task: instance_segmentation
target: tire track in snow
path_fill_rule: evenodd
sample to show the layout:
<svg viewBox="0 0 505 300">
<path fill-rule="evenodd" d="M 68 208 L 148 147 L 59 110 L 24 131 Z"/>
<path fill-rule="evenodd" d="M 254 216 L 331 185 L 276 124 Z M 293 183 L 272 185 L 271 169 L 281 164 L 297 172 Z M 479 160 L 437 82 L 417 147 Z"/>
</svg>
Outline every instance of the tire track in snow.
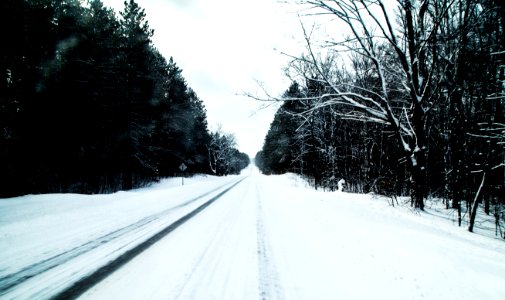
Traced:
<svg viewBox="0 0 505 300">
<path fill-rule="evenodd" d="M 243 202 L 238 199 L 232 205 L 227 208 L 226 212 L 221 215 L 215 228 L 212 232 L 212 237 L 207 245 L 203 249 L 197 260 L 193 264 L 190 271 L 184 277 L 178 287 L 173 299 L 198 299 L 198 295 L 194 295 L 194 288 L 195 284 L 203 284 L 203 282 L 214 285 L 221 284 L 225 287 L 229 285 L 227 283 L 230 276 L 230 270 L 226 268 L 229 257 L 223 257 L 221 248 L 224 242 L 231 236 L 231 232 L 237 230 L 232 224 L 236 224 L 240 217 L 237 213 L 243 205 Z M 225 284 L 221 282 L 213 282 L 215 272 L 201 272 L 202 268 L 215 271 L 219 268 L 228 270 L 225 274 L 221 273 L 223 276 Z"/>
<path fill-rule="evenodd" d="M 152 236 L 145 241 L 133 248 L 128 250 L 118 257 L 90 274 L 82 278 L 71 286 L 50 298 L 54 300 L 75 299 L 81 295 L 90 288 L 117 270 L 160 240 L 186 222 L 198 214 L 241 182 L 246 178 L 242 178 L 194 210 L 187 214 Z"/>
<path fill-rule="evenodd" d="M 17 286 L 38 275 L 43 273 L 83 255 L 103 245 L 144 229 L 154 222 L 161 219 L 175 210 L 189 205 L 229 185 L 229 187 L 219 194 L 182 218 L 171 224 L 169 227 L 175 224 L 190 215 L 194 213 L 194 215 L 203 209 L 243 180 L 244 178 L 240 180 L 222 185 L 188 201 L 162 211 L 144 218 L 134 223 L 108 233 L 98 238 L 63 252 L 50 257 L 26 267 L 17 272 L 9 274 L 0 278 L 0 297 L 8 293 Z M 118 251 L 128 245 L 132 241 L 125 241 L 125 245 L 119 247 Z M 138 244 L 136 248 L 145 243 Z"/>
<path fill-rule="evenodd" d="M 267 233 L 266 232 L 263 217 L 263 211 L 261 203 L 261 195 L 258 186 L 256 186 L 257 191 L 256 194 L 258 196 L 257 203 L 257 243 L 258 265 L 258 279 L 259 295 L 261 300 L 280 299 L 284 299 L 284 293 L 280 284 L 279 276 L 271 253 L 270 246 Z"/>
</svg>

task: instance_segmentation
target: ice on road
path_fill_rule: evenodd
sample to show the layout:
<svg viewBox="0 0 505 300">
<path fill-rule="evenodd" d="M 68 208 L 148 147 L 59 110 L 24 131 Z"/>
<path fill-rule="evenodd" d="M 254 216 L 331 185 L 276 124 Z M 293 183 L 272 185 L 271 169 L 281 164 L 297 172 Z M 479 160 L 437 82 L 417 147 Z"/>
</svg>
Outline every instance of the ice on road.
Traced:
<svg viewBox="0 0 505 300">
<path fill-rule="evenodd" d="M 80 296 L 85 299 L 505 299 L 505 242 L 469 233 L 444 220 L 432 216 L 389 207 L 385 201 L 374 200 L 371 196 L 337 192 L 331 193 L 312 190 L 294 175 L 264 176 L 251 166 L 245 179 L 195 216 Z M 151 213 L 161 204 L 152 200 L 153 196 L 163 192 L 161 188 L 139 192 L 149 208 L 143 208 Z M 15 299 L 24 299 L 29 293 L 21 289 Z M 8 268 L 8 264 L 0 262 L 0 269 Z M 225 183 L 217 180 L 211 184 L 216 186 Z M 8 223 L 3 226 L 0 220 L 0 234 Z M 2 240 L 1 249 L 9 247 Z"/>
</svg>

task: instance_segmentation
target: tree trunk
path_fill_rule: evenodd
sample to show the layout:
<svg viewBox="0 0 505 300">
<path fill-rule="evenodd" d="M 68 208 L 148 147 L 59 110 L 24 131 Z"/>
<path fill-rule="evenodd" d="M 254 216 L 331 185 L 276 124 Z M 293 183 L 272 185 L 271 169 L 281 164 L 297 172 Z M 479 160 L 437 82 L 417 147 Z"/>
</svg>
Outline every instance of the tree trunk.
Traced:
<svg viewBox="0 0 505 300">
<path fill-rule="evenodd" d="M 461 165 L 462 159 L 462 145 L 464 137 L 462 135 L 463 129 L 461 119 L 461 92 L 455 92 L 451 95 L 449 116 L 452 117 L 450 135 L 451 163 L 452 170 L 451 175 L 452 204 L 452 208 L 458 210 L 458 225 L 461 226 L 461 210 L 462 190 L 461 192 L 462 184 L 461 180 L 462 174 L 462 169 Z"/>
<path fill-rule="evenodd" d="M 471 210 L 469 228 L 467 229 L 471 232 L 473 232 L 474 224 L 477 212 L 478 204 L 479 199 L 482 193 L 483 188 L 485 181 L 486 176 L 486 172 L 483 172 L 481 183 L 479 187 L 475 196 Z"/>
<path fill-rule="evenodd" d="M 491 197 L 490 193 L 485 193 L 484 198 L 484 213 L 485 211 L 486 215 L 489 215 L 490 213 L 490 201 L 491 203 L 490 199 Z"/>
<path fill-rule="evenodd" d="M 424 199 L 426 195 L 427 188 L 426 177 L 426 141 L 425 134 L 426 136 L 425 125 L 425 112 L 420 103 L 413 98 L 411 103 L 414 103 L 414 107 L 411 121 L 413 126 L 415 137 L 415 143 L 412 143 L 411 157 L 409 159 L 411 166 L 411 181 L 412 187 L 411 194 L 414 207 L 421 210 L 424 210 Z M 414 98 L 414 95 L 410 96 Z"/>
<path fill-rule="evenodd" d="M 411 170 L 411 179 L 410 177 L 411 185 L 411 198 L 413 206 L 418 209 L 424 210 L 424 200 L 426 192 L 425 160 L 425 154 L 423 150 L 417 149 L 409 158 Z"/>
<path fill-rule="evenodd" d="M 133 189 L 133 171 L 132 173 L 131 169 L 127 169 L 123 174 L 123 185 L 122 189 L 125 190 L 129 190 Z M 129 168 L 130 166 L 126 167 Z"/>
</svg>

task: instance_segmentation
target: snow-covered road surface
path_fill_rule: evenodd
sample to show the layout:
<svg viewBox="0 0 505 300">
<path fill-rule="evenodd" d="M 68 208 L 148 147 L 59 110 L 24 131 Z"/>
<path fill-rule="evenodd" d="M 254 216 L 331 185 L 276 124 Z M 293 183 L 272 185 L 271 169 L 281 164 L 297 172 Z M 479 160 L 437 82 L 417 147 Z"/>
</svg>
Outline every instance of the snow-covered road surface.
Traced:
<svg viewBox="0 0 505 300">
<path fill-rule="evenodd" d="M 141 246 L 146 240 L 171 227 L 192 216 L 195 210 L 202 209 L 244 179 L 240 177 L 231 177 L 224 180 L 208 182 L 201 182 L 196 185 L 167 190 L 149 191 L 146 199 L 146 191 L 139 191 L 132 193 L 119 193 L 107 196 L 49 195 L 2 200 L 0 204 L 0 211 L 3 218 L 0 222 L 0 235 L 4 246 L 0 255 L 2 263 L 0 270 L 0 298 L 48 298 L 57 295 L 85 279 L 87 284 L 95 282 L 88 279 L 98 270 L 121 257 L 124 261 L 124 254 Z"/>
<path fill-rule="evenodd" d="M 246 178 L 196 215 L 80 295 L 84 299 L 505 299 L 505 242 L 469 233 L 444 220 L 425 214 L 419 214 L 387 206 L 386 202 L 372 199 L 369 195 L 318 192 L 309 189 L 293 175 L 262 176 L 253 167 Z M 30 205 L 14 210 L 24 200 L 19 198 L 0 200 L 0 216 L 6 216 L 6 220 L 0 220 L 0 273 L 2 278 L 25 266 L 58 252 L 45 244 L 46 238 L 35 238 L 35 244 L 25 239 L 33 231 L 47 235 L 47 240 L 66 248 L 83 244 L 83 240 L 95 240 L 104 235 L 103 228 L 123 228 L 150 216 L 169 210 L 172 219 L 152 228 L 162 228 L 230 187 L 244 176 L 204 180 L 178 188 L 162 186 L 130 193 L 120 193 L 113 196 L 89 196 L 67 195 L 76 209 L 62 208 L 56 200 L 49 206 L 47 196 L 27 197 Z M 81 269 L 95 269 L 104 262 L 94 258 L 117 252 L 107 241 L 95 250 L 98 254 L 83 258 L 66 267 L 59 266 L 32 278 L 0 295 L 1 299 L 48 299 L 70 285 L 69 273 L 85 276 Z M 188 211 L 173 213 L 174 208 L 212 190 L 207 196 L 184 207 Z M 65 226 L 75 209 L 79 216 L 78 226 Z M 157 230 L 139 232 L 135 241 L 147 237 Z M 24 221 L 29 222 L 32 218 L 41 228 L 22 225 Z M 36 213 L 28 208 L 38 206 L 46 211 Z M 26 237 L 15 237 L 8 228 L 19 233 Z M 80 196 L 88 199 L 78 203 Z M 60 216 L 58 223 L 51 217 Z M 87 210 L 96 212 L 91 216 Z M 60 233 L 55 226 L 61 226 Z"/>
</svg>

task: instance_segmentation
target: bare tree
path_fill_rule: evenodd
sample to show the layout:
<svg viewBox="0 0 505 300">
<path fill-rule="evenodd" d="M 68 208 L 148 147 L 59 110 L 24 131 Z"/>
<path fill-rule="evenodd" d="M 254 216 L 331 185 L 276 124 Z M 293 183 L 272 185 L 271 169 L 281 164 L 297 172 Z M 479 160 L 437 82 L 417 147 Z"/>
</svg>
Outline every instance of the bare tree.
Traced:
<svg viewBox="0 0 505 300">
<path fill-rule="evenodd" d="M 481 181 L 469 208 L 469 225 L 468 230 L 473 233 L 477 213 L 478 205 L 482 198 L 488 174 L 492 174 L 497 170 L 505 167 L 505 124 L 491 122 L 491 124 L 480 124 L 479 133 L 469 135 L 481 141 L 486 146 L 482 150 L 484 157 L 482 161 L 477 163 L 478 168 L 472 173 L 481 174 Z M 500 220 L 500 216 L 495 214 L 497 228 Z M 489 202 L 485 205 L 487 206 L 486 210 L 489 211 Z M 497 202 L 494 206 L 498 206 Z"/>
<path fill-rule="evenodd" d="M 452 194 L 452 207 L 458 211 L 458 224 L 462 223 L 461 203 L 466 198 L 470 221 L 469 230 L 472 232 L 479 202 L 485 200 L 485 212 L 489 214 L 489 198 L 494 191 L 488 190 L 503 176 L 497 176 L 497 165 L 501 165 L 500 159 L 504 156 L 503 147 L 499 146 L 500 134 L 503 130 L 503 113 L 501 113 L 505 92 L 503 82 L 505 68 L 502 66 L 504 43 L 503 26 L 499 26 L 505 22 L 504 7 L 500 1 L 454 0 L 454 3 L 442 22 L 439 40 L 443 46 L 438 47 L 438 55 L 442 61 L 447 62 L 446 67 L 439 75 L 445 82 L 449 108 L 448 117 L 450 124 L 445 134 L 449 137 L 448 152 L 450 164 L 449 180 Z M 468 186 L 477 185 L 475 195 L 470 198 Z"/>
<path fill-rule="evenodd" d="M 377 84 L 372 88 L 368 85 L 360 85 L 356 80 L 336 80 L 328 75 L 328 65 L 316 55 L 312 34 L 303 27 L 308 55 L 298 59 L 311 66 L 317 73 L 317 78 L 326 84 L 328 92 L 312 99 L 316 102 L 314 110 L 331 105 L 337 105 L 349 107 L 344 117 L 355 120 L 385 124 L 394 132 L 395 138 L 403 150 L 403 155 L 409 166 L 412 203 L 416 208 L 423 209 L 426 190 L 425 168 L 426 134 L 426 115 L 437 101 L 442 78 L 435 77 L 437 71 L 444 67 L 443 62 L 437 61 L 436 47 L 431 47 L 439 29 L 441 20 L 451 5 L 453 1 L 418 1 L 396 0 L 399 24 L 394 22 L 394 16 L 383 0 L 362 0 L 358 1 L 344 0 L 325 1 L 321 0 L 306 0 L 299 3 L 310 7 L 312 16 L 331 16 L 346 26 L 350 33 L 347 37 L 328 41 L 327 45 L 331 50 L 345 54 L 350 53 L 360 58 L 363 63 L 369 66 L 368 72 L 376 79 Z"/>
<path fill-rule="evenodd" d="M 211 140 L 208 146 L 209 160 L 211 170 L 214 174 L 219 175 L 226 175 L 230 172 L 230 168 L 234 158 L 236 143 L 235 137 L 233 134 L 225 133 L 222 130 L 220 126 L 216 132 L 211 133 Z"/>
</svg>

